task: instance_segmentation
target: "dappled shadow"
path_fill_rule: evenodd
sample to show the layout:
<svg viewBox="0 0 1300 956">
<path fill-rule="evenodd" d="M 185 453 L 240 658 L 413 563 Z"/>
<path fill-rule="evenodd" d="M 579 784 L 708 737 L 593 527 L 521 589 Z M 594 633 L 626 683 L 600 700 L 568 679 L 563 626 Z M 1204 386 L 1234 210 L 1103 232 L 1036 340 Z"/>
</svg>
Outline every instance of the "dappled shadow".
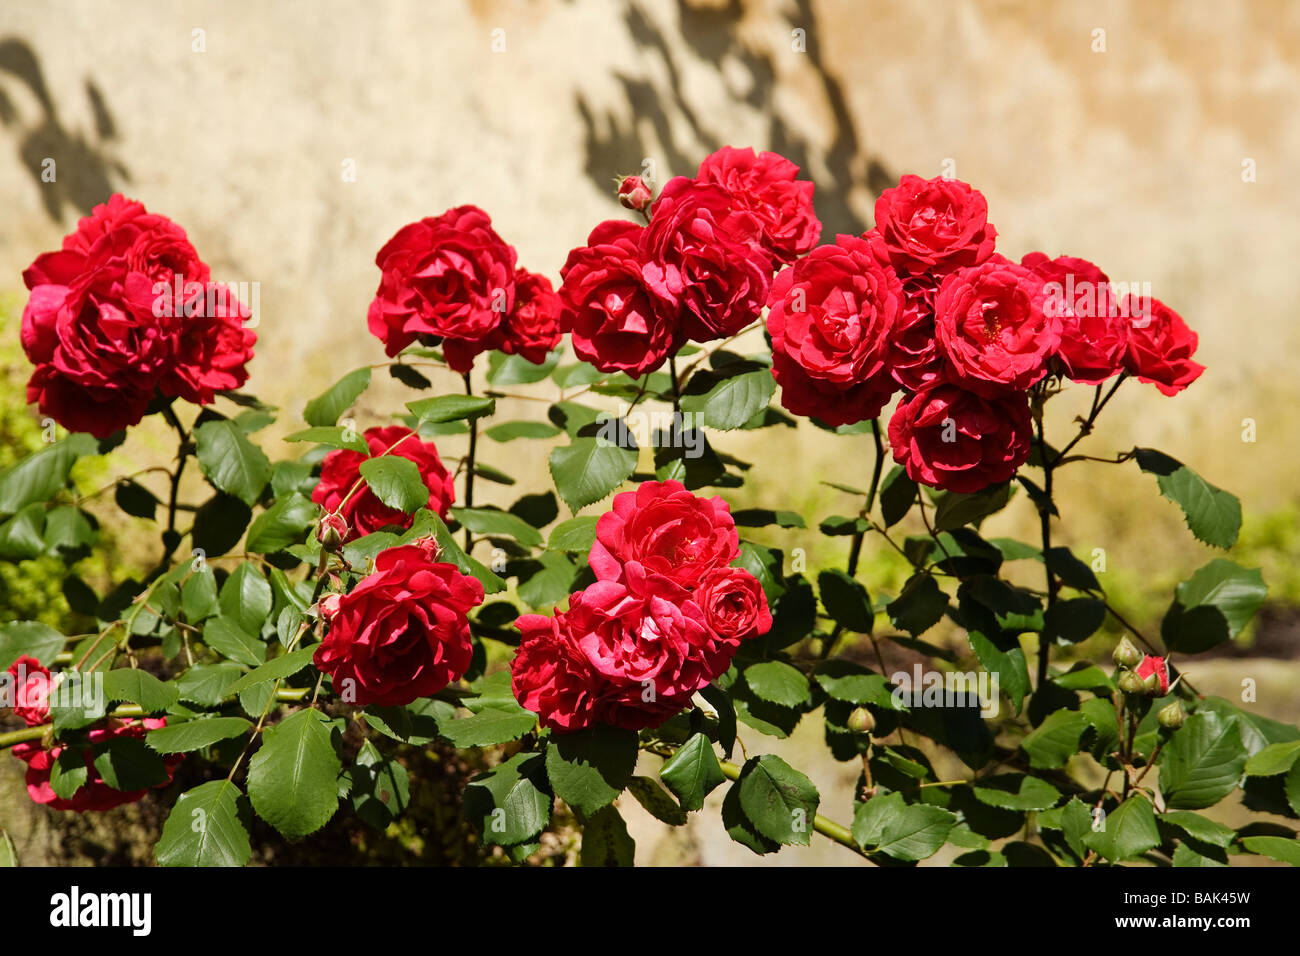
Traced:
<svg viewBox="0 0 1300 956">
<path fill-rule="evenodd" d="M 74 213 L 87 214 L 115 190 L 115 181 L 130 181 L 127 169 L 112 156 L 107 144 L 116 139 L 117 128 L 105 96 L 91 78 L 85 79 L 85 93 L 94 122 L 93 138 L 64 126 L 34 50 L 25 41 L 11 36 L 0 41 L 0 123 L 15 141 L 21 162 L 30 175 L 50 219 L 61 223 L 69 206 Z M 13 95 L 23 87 L 35 102 L 37 116 L 21 102 L 28 97 Z"/>
<path fill-rule="evenodd" d="M 778 47 L 763 50 L 743 40 L 738 29 L 743 13 L 741 0 L 697 6 L 688 0 L 676 0 L 681 23 L 680 40 L 663 32 L 634 0 L 628 0 L 624 14 L 625 27 L 640 49 L 660 59 L 666 79 L 656 80 L 643 74 L 617 71 L 614 78 L 621 87 L 627 107 L 597 111 L 583 92 L 576 93 L 576 105 L 585 126 L 586 174 L 601 190 L 609 190 L 614 174 L 638 171 L 644 157 L 655 156 L 676 172 L 693 171 L 705 154 L 722 145 L 751 145 L 730 142 L 688 94 L 684 71 L 703 67 L 718 70 L 730 98 L 767 116 L 767 146 L 796 162 L 817 184 L 817 210 L 828 238 L 837 233 L 861 233 L 868 225 L 854 214 L 847 197 L 858 188 L 877 194 L 897 179 L 864 145 L 850 110 L 843 85 L 822 56 L 821 29 L 810 0 L 798 0 L 782 40 L 793 37 L 793 30 L 803 29 L 803 55 L 834 123 L 833 134 L 826 146 L 811 140 L 778 109 L 774 96 Z M 641 135 L 647 124 L 654 141 Z"/>
</svg>

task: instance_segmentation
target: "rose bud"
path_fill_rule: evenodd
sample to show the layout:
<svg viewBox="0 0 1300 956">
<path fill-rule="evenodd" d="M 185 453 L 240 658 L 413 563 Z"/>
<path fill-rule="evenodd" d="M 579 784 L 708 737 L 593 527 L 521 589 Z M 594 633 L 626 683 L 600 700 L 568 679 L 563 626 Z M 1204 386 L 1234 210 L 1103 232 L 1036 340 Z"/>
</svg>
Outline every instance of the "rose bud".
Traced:
<svg viewBox="0 0 1300 956">
<path fill-rule="evenodd" d="M 857 707 L 850 715 L 847 722 L 848 728 L 855 733 L 862 734 L 868 734 L 875 728 L 875 718 L 867 707 Z"/>
<path fill-rule="evenodd" d="M 329 513 L 322 518 L 318 525 L 316 536 L 324 550 L 335 554 L 341 549 L 342 545 L 348 534 L 348 526 L 346 521 L 339 513 Z"/>
<path fill-rule="evenodd" d="M 1127 695 L 1144 695 L 1145 689 L 1143 679 L 1137 675 L 1134 671 L 1128 670 L 1124 670 L 1120 675 L 1117 683 L 1118 689 Z"/>
<path fill-rule="evenodd" d="M 1135 674 L 1142 679 L 1146 693 L 1153 695 L 1163 695 L 1168 692 L 1170 683 L 1168 666 L 1164 657 L 1146 655 L 1135 669 Z"/>
<path fill-rule="evenodd" d="M 336 593 L 330 593 L 321 599 L 318 603 L 317 607 L 320 617 L 327 622 L 331 621 L 339 613 L 342 594 Z"/>
<path fill-rule="evenodd" d="M 653 199 L 652 191 L 642 178 L 638 176 L 629 176 L 621 179 L 618 184 L 617 192 L 620 203 L 626 208 L 634 211 L 643 212 L 648 208 Z"/>
<path fill-rule="evenodd" d="M 1142 659 L 1142 654 L 1128 638 L 1124 636 L 1116 647 L 1113 653 L 1113 662 L 1121 668 L 1132 669 L 1138 665 Z"/>
<path fill-rule="evenodd" d="M 1176 730 L 1183 725 L 1186 715 L 1180 702 L 1174 701 L 1157 712 L 1157 720 L 1162 727 L 1172 730 Z"/>
</svg>

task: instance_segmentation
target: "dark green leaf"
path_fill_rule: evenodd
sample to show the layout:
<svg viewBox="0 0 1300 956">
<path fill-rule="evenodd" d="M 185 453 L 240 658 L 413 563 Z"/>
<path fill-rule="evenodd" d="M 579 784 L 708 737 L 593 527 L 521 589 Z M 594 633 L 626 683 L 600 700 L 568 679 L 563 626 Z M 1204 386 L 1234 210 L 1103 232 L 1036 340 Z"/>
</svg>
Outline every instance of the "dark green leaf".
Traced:
<svg viewBox="0 0 1300 956">
<path fill-rule="evenodd" d="M 312 426 L 334 426 L 342 414 L 353 405 L 370 384 L 371 378 L 371 368 L 363 367 L 350 372 L 317 397 L 308 402 L 304 410 L 304 419 Z"/>
</svg>

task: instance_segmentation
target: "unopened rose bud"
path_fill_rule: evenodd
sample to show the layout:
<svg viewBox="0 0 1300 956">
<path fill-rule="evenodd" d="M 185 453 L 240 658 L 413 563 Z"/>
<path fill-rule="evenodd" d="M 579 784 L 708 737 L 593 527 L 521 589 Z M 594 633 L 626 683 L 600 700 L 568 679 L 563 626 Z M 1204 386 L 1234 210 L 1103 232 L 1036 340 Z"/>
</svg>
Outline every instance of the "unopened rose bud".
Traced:
<svg viewBox="0 0 1300 956">
<path fill-rule="evenodd" d="M 317 529 L 316 536 L 322 547 L 327 552 L 336 553 L 341 549 L 348 532 L 348 526 L 346 520 L 338 513 L 329 513 L 322 518 Z"/>
<path fill-rule="evenodd" d="M 1128 638 L 1124 636 L 1116 647 L 1113 653 L 1113 661 L 1117 666 L 1127 669 L 1132 669 L 1138 665 L 1142 658 L 1142 654 Z"/>
<path fill-rule="evenodd" d="M 1180 702 L 1174 701 L 1158 711 L 1157 718 L 1160 725 L 1174 731 L 1183 725 L 1186 715 Z"/>
<path fill-rule="evenodd" d="M 423 551 L 431 562 L 435 562 L 439 559 L 442 549 L 434 537 L 428 536 L 416 540 L 412 542 L 412 546 L 416 547 Z"/>
<path fill-rule="evenodd" d="M 639 176 L 628 176 L 619 181 L 617 192 L 620 203 L 626 208 L 640 212 L 645 211 L 651 203 L 653 198 L 650 188 Z"/>
<path fill-rule="evenodd" d="M 330 593 L 321 599 L 317 606 L 320 616 L 325 622 L 329 622 L 338 615 L 340 609 L 341 599 L 341 595 L 337 593 Z"/>
<path fill-rule="evenodd" d="M 1135 669 L 1136 675 L 1143 679 L 1146 692 L 1154 696 L 1158 695 L 1162 696 L 1168 692 L 1170 683 L 1168 667 L 1166 659 L 1160 656 L 1146 655 Z"/>
<path fill-rule="evenodd" d="M 848 729 L 859 734 L 868 734 L 875 728 L 875 718 L 867 707 L 857 707 L 850 715 L 847 722 Z"/>
<path fill-rule="evenodd" d="M 1137 675 L 1134 671 L 1128 670 L 1124 670 L 1120 675 L 1117 682 L 1118 688 L 1127 695 L 1143 695 L 1145 691 L 1143 679 Z"/>
</svg>

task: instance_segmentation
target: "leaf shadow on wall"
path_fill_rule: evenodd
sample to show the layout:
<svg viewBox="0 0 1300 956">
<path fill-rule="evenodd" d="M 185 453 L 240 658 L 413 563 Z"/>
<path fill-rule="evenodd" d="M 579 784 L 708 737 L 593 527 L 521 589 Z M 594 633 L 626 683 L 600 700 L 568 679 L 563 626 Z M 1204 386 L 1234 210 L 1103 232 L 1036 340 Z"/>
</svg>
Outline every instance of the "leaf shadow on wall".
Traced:
<svg viewBox="0 0 1300 956">
<path fill-rule="evenodd" d="M 797 0 L 783 39 L 803 29 L 804 56 L 833 122 L 833 133 L 825 145 L 813 141 L 779 112 L 775 99 L 776 53 L 744 42 L 737 27 L 743 16 L 743 0 L 730 0 L 724 5 L 697 6 L 689 0 L 677 0 L 681 34 L 670 37 L 648 18 L 636 1 L 625 6 L 624 20 L 629 33 L 643 51 L 660 59 L 667 80 L 658 82 L 644 75 L 618 71 L 615 75 L 627 104 L 626 110 L 596 110 L 580 91 L 575 103 L 585 125 L 586 175 L 603 193 L 611 190 L 614 174 L 638 172 L 645 156 L 656 156 L 677 173 L 693 172 L 707 153 L 729 143 L 727 134 L 717 129 L 687 95 L 684 73 L 703 64 L 719 71 L 730 97 L 766 117 L 768 147 L 794 161 L 817 185 L 817 209 L 824 226 L 823 241 L 838 233 L 859 234 L 867 227 L 848 202 L 850 193 L 863 188 L 873 196 L 897 182 L 897 176 L 866 150 L 850 110 L 843 85 L 821 56 L 820 26 L 810 0 Z M 647 142 L 638 131 L 642 124 L 649 124 L 654 142 Z"/>
<path fill-rule="evenodd" d="M 10 37 L 0 40 L 0 123 L 15 140 L 20 161 L 32 178 L 48 216 L 55 222 L 63 222 L 67 206 L 80 215 L 89 214 L 95 205 L 105 201 L 116 190 L 115 182 L 131 182 L 127 168 L 111 155 L 111 144 L 117 137 L 117 128 L 107 101 L 92 78 L 85 79 L 85 93 L 93 120 L 93 136 L 88 137 L 65 126 L 47 84 L 39 61 L 29 44 L 19 38 Z M 21 100 L 11 95 L 15 88 L 24 86 L 39 111 L 39 116 L 24 116 L 32 111 L 20 107 Z"/>
</svg>

